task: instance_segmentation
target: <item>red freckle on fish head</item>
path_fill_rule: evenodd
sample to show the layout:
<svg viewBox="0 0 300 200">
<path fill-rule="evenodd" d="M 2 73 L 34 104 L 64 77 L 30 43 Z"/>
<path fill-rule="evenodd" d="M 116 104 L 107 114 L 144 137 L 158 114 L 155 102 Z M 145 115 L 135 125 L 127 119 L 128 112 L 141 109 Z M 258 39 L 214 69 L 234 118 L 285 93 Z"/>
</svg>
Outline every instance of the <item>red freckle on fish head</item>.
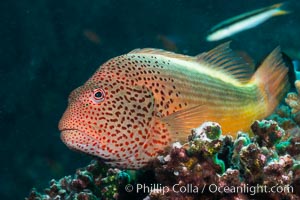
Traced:
<svg viewBox="0 0 300 200">
<path fill-rule="evenodd" d="M 108 137 L 111 141 L 117 136 L 115 127 L 117 122 L 120 122 L 122 116 L 114 114 L 117 113 L 116 106 L 124 104 L 119 97 L 119 101 L 114 100 L 120 95 L 115 91 L 119 88 L 119 84 L 110 84 L 116 81 L 114 81 L 111 74 L 102 74 L 96 73 L 91 79 L 86 82 L 86 84 L 74 90 L 69 97 L 69 105 L 59 123 L 59 128 L 62 132 L 61 136 L 63 140 L 70 148 L 101 157 L 107 156 L 109 153 L 106 147 L 110 146 L 112 150 L 116 145 L 113 143 L 107 144 Z M 110 158 L 117 157 L 117 155 L 114 155 Z"/>
<path fill-rule="evenodd" d="M 147 161 L 155 156 L 160 146 L 166 146 L 166 143 L 161 144 L 161 141 L 168 141 L 170 138 L 161 138 L 159 142 L 151 140 L 154 125 L 155 127 L 154 113 L 155 105 L 153 92 L 148 88 L 143 85 L 136 85 L 131 75 L 134 70 L 132 66 L 136 63 L 129 58 L 125 58 L 121 56 L 116 59 L 112 59 L 99 68 L 90 79 L 82 86 L 73 91 L 69 98 L 69 104 L 59 124 L 62 139 L 66 145 L 73 149 L 103 158 L 111 165 L 132 168 L 138 168 L 144 165 Z M 157 89 L 161 85 L 156 84 L 155 94 L 164 94 Z M 141 72 L 151 74 L 149 70 L 142 69 Z"/>
</svg>

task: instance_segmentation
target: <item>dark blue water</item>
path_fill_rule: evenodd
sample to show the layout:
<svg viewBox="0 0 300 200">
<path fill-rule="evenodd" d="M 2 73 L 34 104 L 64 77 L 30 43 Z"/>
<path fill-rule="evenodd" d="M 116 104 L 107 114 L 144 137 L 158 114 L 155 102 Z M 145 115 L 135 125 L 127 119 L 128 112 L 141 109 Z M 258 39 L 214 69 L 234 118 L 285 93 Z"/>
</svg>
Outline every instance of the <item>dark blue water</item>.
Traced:
<svg viewBox="0 0 300 200">
<path fill-rule="evenodd" d="M 154 0 L 150 1 L 136 0 L 82 0 L 74 1 L 70 0 L 10 1 L 3 0 L 0 4 L 0 59 L 1 63 L 0 74 L 0 131 L 1 136 L 0 143 L 1 160 L 0 177 L 0 199 L 21 199 L 27 196 L 32 187 L 44 188 L 52 178 L 57 179 L 65 175 L 73 174 L 75 169 L 85 165 L 90 161 L 90 157 L 70 150 L 61 142 L 57 125 L 60 118 L 67 105 L 67 98 L 70 92 L 88 79 L 101 63 L 115 56 L 123 54 L 133 49 L 146 47 L 161 48 L 186 54 L 194 55 L 210 49 L 223 41 L 210 43 L 205 41 L 206 34 L 213 25 L 229 17 L 254 9 L 271 5 L 279 2 L 268 0 L 236 1 L 206 0 Z M 234 49 L 246 51 L 258 62 L 273 49 L 279 45 L 293 57 L 300 56 L 300 4 L 296 1 L 290 1 L 291 8 L 294 12 L 289 15 L 274 18 L 254 29 L 246 31 L 231 38 Z"/>
</svg>

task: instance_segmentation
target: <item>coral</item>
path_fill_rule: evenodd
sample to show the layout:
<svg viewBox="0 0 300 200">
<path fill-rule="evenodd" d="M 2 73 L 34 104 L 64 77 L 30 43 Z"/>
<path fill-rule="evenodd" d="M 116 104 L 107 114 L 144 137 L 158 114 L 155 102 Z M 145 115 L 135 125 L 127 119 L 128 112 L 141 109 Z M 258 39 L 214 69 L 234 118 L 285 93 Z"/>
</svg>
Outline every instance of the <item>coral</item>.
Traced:
<svg viewBox="0 0 300 200">
<path fill-rule="evenodd" d="M 285 98 L 285 102 L 291 107 L 292 111 L 293 114 L 300 111 L 300 95 L 299 97 L 300 89 L 300 81 L 298 80 L 296 81 L 295 82 L 295 88 L 296 86 L 297 93 L 291 92 L 292 93 L 288 93 L 287 97 Z"/>
<path fill-rule="evenodd" d="M 299 127 L 300 123 L 300 89 L 300 81 L 298 80 L 296 80 L 295 83 L 295 87 L 297 91 L 297 93 L 293 92 L 288 93 L 286 98 L 285 99 L 286 104 L 290 107 L 291 111 L 291 117 L 288 119 L 292 119 Z"/>
<path fill-rule="evenodd" d="M 222 172 L 224 172 L 225 168 L 225 164 L 222 160 L 218 159 L 218 153 L 222 147 L 223 146 L 222 141 L 223 140 L 219 139 L 220 135 L 222 134 L 221 127 L 218 123 L 208 122 L 197 128 L 193 130 L 192 129 L 192 134 L 189 138 L 190 147 L 188 151 L 190 155 L 198 154 L 202 154 L 205 156 L 210 156 L 213 158 L 213 162 L 218 165 L 220 166 Z"/>
<path fill-rule="evenodd" d="M 264 120 L 260 121 L 255 121 L 251 126 L 251 128 L 255 135 L 254 139 L 255 139 L 257 143 L 261 146 L 265 146 L 268 148 L 272 147 L 279 142 L 284 135 L 285 134 L 284 130 L 280 128 L 277 124 L 277 122 L 271 120 L 267 121 L 268 120 Z"/>
<path fill-rule="evenodd" d="M 288 130 L 296 127 L 298 123 L 297 122 L 297 121 L 300 122 L 300 118 L 299 120 L 294 117 L 300 117 L 300 116 L 292 114 L 291 112 L 291 108 L 289 106 L 281 105 L 277 107 L 273 114 L 268 117 L 267 119 L 269 120 L 273 120 L 277 122 L 279 126 L 285 130 Z"/>
<path fill-rule="evenodd" d="M 112 199 L 117 199 L 119 190 L 117 189 L 122 185 L 124 185 L 130 181 L 130 176 L 125 172 L 118 169 L 107 169 L 104 164 L 94 159 L 87 167 L 77 170 L 74 177 L 70 176 L 66 176 L 58 181 L 52 180 L 50 182 L 50 187 L 45 190 L 45 194 L 38 193 L 36 189 L 32 190 L 29 196 L 26 200 L 48 200 L 52 199 L 57 200 L 89 200 Z"/>
<path fill-rule="evenodd" d="M 27 200 L 39 199 L 43 200 L 54 199 L 75 199 L 82 200 L 115 199 L 176 200 L 191 200 L 195 199 L 206 200 L 220 199 L 225 200 L 234 199 L 238 200 L 259 199 L 300 199 L 300 163 L 299 159 L 300 149 L 300 133 L 299 128 L 294 128 L 288 131 L 283 130 L 274 120 L 263 120 L 254 122 L 251 126 L 251 134 L 239 132 L 236 139 L 222 135 L 221 126 L 214 122 L 206 122 L 198 128 L 192 130 L 186 144 L 176 143 L 167 151 L 160 155 L 152 162 L 148 171 L 140 170 L 135 173 L 141 173 L 143 179 L 138 180 L 137 175 L 118 169 L 112 169 L 107 167 L 102 163 L 96 160 L 86 167 L 78 170 L 75 176 L 67 176 L 58 181 L 52 180 L 49 188 L 45 190 L 45 194 L 40 194 L 34 188 Z M 138 184 L 148 188 L 137 192 Z M 127 192 L 126 187 L 129 182 L 131 190 Z M 279 187 L 280 191 L 273 191 Z"/>
<path fill-rule="evenodd" d="M 285 99 L 287 106 L 285 105 L 279 105 L 276 109 L 273 114 L 268 117 L 267 119 L 276 121 L 279 125 L 279 126 L 285 130 L 296 128 L 300 125 L 300 97 L 299 93 L 300 89 L 300 81 L 298 80 L 296 81 L 295 82 L 295 87 L 297 91 L 298 92 L 292 92 L 288 93 L 286 98 Z"/>
<path fill-rule="evenodd" d="M 252 124 L 251 129 L 254 136 L 252 138 L 246 133 L 239 132 L 237 137 L 234 141 L 230 136 L 221 136 L 221 127 L 216 123 L 207 122 L 198 128 L 193 130 L 189 138 L 188 146 L 175 145 L 169 153 L 155 163 L 155 168 L 156 180 L 160 183 L 169 188 L 167 192 L 157 191 L 153 191 L 148 195 L 147 199 L 259 199 L 263 198 L 270 199 L 300 199 L 299 195 L 294 188 L 300 188 L 300 166 L 293 156 L 298 155 L 299 151 L 294 140 L 298 141 L 297 137 L 291 136 L 287 137 L 285 132 L 275 121 L 269 120 L 264 120 L 260 121 L 256 121 Z M 276 186 L 282 188 L 289 186 L 290 191 L 278 192 L 267 192 Z M 171 187 L 175 185 L 181 187 L 190 188 L 190 192 L 178 192 L 178 188 Z M 221 191 L 211 191 L 217 187 L 229 190 L 227 192 Z M 279 150 L 278 146 L 285 144 L 283 149 Z M 292 155 L 286 154 L 288 148 L 292 153 Z M 293 187 L 293 193 L 291 187 Z"/>
<path fill-rule="evenodd" d="M 276 149 L 278 153 L 283 155 L 287 153 L 287 154 L 291 155 L 294 159 L 299 160 L 300 158 L 300 130 L 299 128 L 295 128 L 290 131 L 288 137 L 286 137 L 287 139 L 281 142 L 276 145 Z"/>
</svg>

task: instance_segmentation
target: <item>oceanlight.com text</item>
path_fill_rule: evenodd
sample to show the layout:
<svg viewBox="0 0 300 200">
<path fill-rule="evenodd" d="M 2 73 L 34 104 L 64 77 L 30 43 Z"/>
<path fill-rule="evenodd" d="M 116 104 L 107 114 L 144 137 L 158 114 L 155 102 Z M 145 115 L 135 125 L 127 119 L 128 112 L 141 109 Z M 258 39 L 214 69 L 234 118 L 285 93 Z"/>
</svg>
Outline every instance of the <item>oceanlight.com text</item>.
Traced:
<svg viewBox="0 0 300 200">
<path fill-rule="evenodd" d="M 272 186 L 260 185 L 251 185 L 246 184 L 241 186 L 227 186 L 221 187 L 215 184 L 206 184 L 201 187 L 194 185 L 190 184 L 184 185 L 175 184 L 172 186 L 164 186 L 161 184 L 152 184 L 148 185 L 144 184 L 137 184 L 134 186 L 130 184 L 125 185 L 125 190 L 128 192 L 145 193 L 149 193 L 153 192 L 160 193 L 164 194 L 170 191 L 177 193 L 182 193 L 193 194 L 209 192 L 210 193 L 224 193 L 228 194 L 235 193 L 241 193 L 246 194 L 253 195 L 261 193 L 294 193 L 294 188 L 290 185 L 276 185 Z"/>
</svg>

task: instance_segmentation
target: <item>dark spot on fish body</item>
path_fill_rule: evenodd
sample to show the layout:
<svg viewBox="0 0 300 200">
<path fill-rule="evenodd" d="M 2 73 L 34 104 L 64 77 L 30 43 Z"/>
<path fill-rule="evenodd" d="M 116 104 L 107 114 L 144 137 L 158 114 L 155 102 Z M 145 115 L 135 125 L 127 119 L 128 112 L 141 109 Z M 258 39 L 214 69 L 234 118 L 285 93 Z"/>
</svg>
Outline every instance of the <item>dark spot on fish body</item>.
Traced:
<svg viewBox="0 0 300 200">
<path fill-rule="evenodd" d="M 152 104 L 152 102 L 149 102 L 147 106 L 149 110 L 151 108 Z"/>
<path fill-rule="evenodd" d="M 145 98 L 143 97 L 137 101 L 139 101 L 139 103 L 141 103 L 145 102 Z M 147 98 L 149 98 L 148 96 Z"/>
<path fill-rule="evenodd" d="M 122 125 L 123 124 L 125 120 L 125 117 L 122 117 L 121 120 Z M 125 113 L 126 115 L 126 112 Z"/>
<path fill-rule="evenodd" d="M 147 113 L 148 113 L 148 109 L 145 107 L 144 106 L 142 110 L 146 112 Z"/>
<path fill-rule="evenodd" d="M 132 101 L 136 101 L 138 100 L 134 97 L 130 97 L 130 100 Z"/>
<path fill-rule="evenodd" d="M 138 124 L 142 127 L 144 127 L 144 123 L 143 123 L 139 121 L 138 120 Z"/>
<path fill-rule="evenodd" d="M 135 113 L 135 111 L 136 110 L 132 109 L 130 111 L 131 114 Z"/>
</svg>

